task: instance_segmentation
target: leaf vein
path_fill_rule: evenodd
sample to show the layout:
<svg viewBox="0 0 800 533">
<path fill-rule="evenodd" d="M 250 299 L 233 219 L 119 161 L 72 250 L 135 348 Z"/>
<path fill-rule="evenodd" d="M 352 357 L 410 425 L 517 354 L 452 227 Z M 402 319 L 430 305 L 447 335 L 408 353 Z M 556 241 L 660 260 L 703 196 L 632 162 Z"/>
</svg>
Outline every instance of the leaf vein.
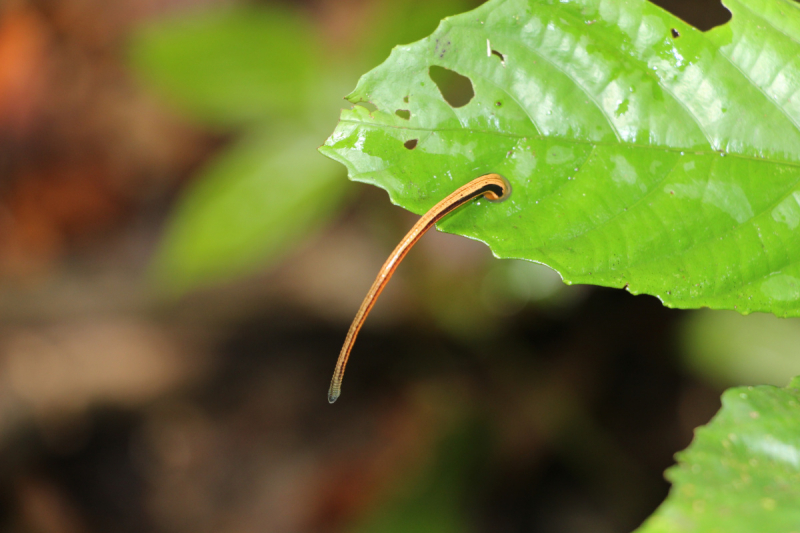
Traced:
<svg viewBox="0 0 800 533">
<path fill-rule="evenodd" d="M 529 138 L 543 141 L 555 139 L 565 142 L 574 144 L 608 146 L 613 147 L 627 146 L 645 150 L 656 150 L 697 155 L 719 155 L 719 151 L 699 150 L 689 150 L 689 149 L 655 145 L 644 145 L 636 143 L 617 143 L 605 141 L 576 139 L 558 135 L 537 136 L 525 135 L 488 130 L 479 130 L 471 128 L 461 128 L 457 129 L 445 128 L 428 128 L 372 123 L 350 119 L 340 119 L 340 122 L 360 124 L 365 127 L 398 129 L 403 130 L 462 133 L 471 133 L 489 135 L 495 135 L 523 139 Z M 782 165 L 795 168 L 800 168 L 800 162 L 761 158 L 735 152 L 724 152 L 727 157 L 767 164 Z"/>
</svg>

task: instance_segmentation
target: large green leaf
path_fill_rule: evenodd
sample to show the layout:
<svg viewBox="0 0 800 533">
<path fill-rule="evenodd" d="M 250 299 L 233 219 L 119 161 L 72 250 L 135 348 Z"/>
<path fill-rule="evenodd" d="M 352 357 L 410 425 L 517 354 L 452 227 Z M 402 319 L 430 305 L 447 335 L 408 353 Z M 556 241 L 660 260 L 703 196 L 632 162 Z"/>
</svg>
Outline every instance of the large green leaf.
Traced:
<svg viewBox="0 0 800 533">
<path fill-rule="evenodd" d="M 636 533 L 790 533 L 800 531 L 800 379 L 796 379 L 785 389 L 768 386 L 737 388 L 726 391 L 722 398 L 723 408 L 708 425 L 697 430 L 694 441 L 687 450 L 678 454 L 679 464 L 668 470 L 666 476 L 674 484 L 667 499 Z"/>
<path fill-rule="evenodd" d="M 214 161 L 198 178 L 198 182 L 177 206 L 154 264 L 155 273 L 163 285 L 176 293 L 262 268 L 272 260 L 294 245 L 297 240 L 320 226 L 335 210 L 342 199 L 346 182 L 342 179 L 339 167 L 314 152 L 316 144 L 313 136 L 291 135 L 281 139 L 271 134 L 252 134 Z"/>
<path fill-rule="evenodd" d="M 440 228 L 487 242 L 497 256 L 531 259 L 554 267 L 568 283 L 594 283 L 656 295 L 668 306 L 728 308 L 746 312 L 761 310 L 783 315 L 800 315 L 800 162 L 800 6 L 789 0 L 726 0 L 734 16 L 729 23 L 704 34 L 644 0 L 493 0 L 471 12 L 444 20 L 433 35 L 415 44 L 396 48 L 385 63 L 363 77 L 348 100 L 373 103 L 377 111 L 358 106 L 342 112 L 340 124 L 321 151 L 346 165 L 352 179 L 384 187 L 394 203 L 421 214 L 458 186 L 483 173 L 500 172 L 513 184 L 513 194 L 504 204 L 477 202 L 441 222 Z M 431 77 L 430 67 L 443 67 L 470 78 L 475 96 L 460 108 L 449 105 Z"/>
</svg>

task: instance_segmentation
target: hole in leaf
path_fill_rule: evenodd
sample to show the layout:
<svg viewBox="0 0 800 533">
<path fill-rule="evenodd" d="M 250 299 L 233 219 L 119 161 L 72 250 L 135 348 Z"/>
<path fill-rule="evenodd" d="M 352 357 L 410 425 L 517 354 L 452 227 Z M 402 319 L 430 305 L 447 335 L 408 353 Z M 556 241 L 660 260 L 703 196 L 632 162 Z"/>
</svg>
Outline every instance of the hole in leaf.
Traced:
<svg viewBox="0 0 800 533">
<path fill-rule="evenodd" d="M 731 12 L 724 6 L 720 0 L 694 0 L 690 2 L 678 2 L 671 0 L 655 0 L 653 2 L 682 20 L 702 31 L 707 31 L 712 28 L 723 24 L 727 22 L 731 19 Z"/>
<path fill-rule="evenodd" d="M 369 112 L 370 114 L 373 113 L 378 110 L 377 106 L 376 106 L 370 102 L 366 101 L 360 101 L 355 104 L 356 105 L 366 108 Z"/>
<path fill-rule="evenodd" d="M 680 34 L 678 30 L 672 27 L 671 32 L 673 38 L 677 38 L 680 37 Z"/>
<path fill-rule="evenodd" d="M 397 116 L 405 120 L 409 120 L 411 115 L 411 114 L 409 110 L 397 109 L 395 113 Z"/>
<path fill-rule="evenodd" d="M 419 140 L 415 139 L 410 139 L 404 143 L 404 147 L 409 150 L 413 150 L 417 145 Z"/>
<path fill-rule="evenodd" d="M 443 67 L 435 66 L 429 67 L 429 75 L 432 80 L 437 86 L 446 102 L 452 107 L 457 108 L 462 107 L 469 103 L 475 95 L 471 80 L 469 78 Z"/>
<path fill-rule="evenodd" d="M 491 50 L 491 55 L 493 55 L 499 58 L 501 62 L 502 65 L 505 66 L 505 55 L 496 50 Z"/>
<path fill-rule="evenodd" d="M 408 95 L 403 98 L 404 103 L 408 103 L 409 101 L 409 97 Z"/>
</svg>

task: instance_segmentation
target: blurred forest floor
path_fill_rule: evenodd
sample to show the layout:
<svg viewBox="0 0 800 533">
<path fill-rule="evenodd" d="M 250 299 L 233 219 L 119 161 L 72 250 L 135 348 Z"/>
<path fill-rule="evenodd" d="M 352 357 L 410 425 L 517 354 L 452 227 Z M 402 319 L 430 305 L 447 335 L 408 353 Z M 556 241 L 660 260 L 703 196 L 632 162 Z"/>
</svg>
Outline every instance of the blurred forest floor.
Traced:
<svg viewBox="0 0 800 533">
<path fill-rule="evenodd" d="M 126 41 L 136 25 L 185 10 L 231 3 L 215 0 L 1 0 L 0 19 L 0 531 L 53 533 L 118 532 L 508 531 L 597 533 L 630 531 L 655 509 L 669 489 L 661 474 L 700 426 L 718 410 L 720 389 L 684 369 L 678 331 L 688 313 L 663 308 L 657 300 L 606 289 L 562 286 L 540 271 L 544 291 L 522 299 L 496 291 L 499 267 L 484 245 L 441 233 L 427 236 L 399 271 L 357 344 L 341 401 L 330 407 L 325 399 L 329 377 L 352 314 L 386 254 L 415 218 L 388 203 L 383 192 L 352 184 L 355 199 L 330 225 L 265 272 L 174 300 L 161 296 L 148 285 L 147 268 L 173 203 L 198 169 L 231 140 L 228 134 L 208 131 L 175 113 L 138 82 L 127 67 Z M 303 10 L 331 39 L 346 39 L 369 0 L 318 0 L 284 5 Z M 666 7 L 704 30 L 727 19 L 725 9 L 713 2 L 675 1 Z"/>
</svg>

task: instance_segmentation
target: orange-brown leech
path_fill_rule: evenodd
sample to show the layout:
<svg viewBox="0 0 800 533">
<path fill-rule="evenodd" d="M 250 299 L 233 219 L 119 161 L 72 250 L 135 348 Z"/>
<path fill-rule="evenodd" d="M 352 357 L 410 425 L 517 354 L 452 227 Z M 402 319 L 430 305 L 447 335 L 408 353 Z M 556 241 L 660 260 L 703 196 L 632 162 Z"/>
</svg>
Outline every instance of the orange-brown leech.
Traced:
<svg viewBox="0 0 800 533">
<path fill-rule="evenodd" d="M 328 393 L 328 401 L 333 404 L 340 396 L 343 376 L 348 359 L 358 333 L 378 297 L 392 276 L 399 264 L 415 243 L 437 222 L 445 216 L 473 199 L 483 196 L 492 202 L 506 199 L 510 193 L 510 186 L 504 178 L 497 174 L 488 174 L 477 178 L 456 190 L 438 203 L 419 219 L 394 250 L 384 264 L 362 303 L 352 323 L 339 356 Z"/>
</svg>

